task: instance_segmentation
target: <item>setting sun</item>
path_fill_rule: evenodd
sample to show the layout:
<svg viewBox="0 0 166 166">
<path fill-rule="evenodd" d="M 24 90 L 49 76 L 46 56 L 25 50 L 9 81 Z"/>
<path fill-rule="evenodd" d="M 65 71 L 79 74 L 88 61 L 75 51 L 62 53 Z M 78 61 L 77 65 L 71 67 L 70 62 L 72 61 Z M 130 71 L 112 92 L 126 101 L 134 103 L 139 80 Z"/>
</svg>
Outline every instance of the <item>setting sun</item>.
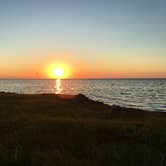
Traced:
<svg viewBox="0 0 166 166">
<path fill-rule="evenodd" d="M 53 70 L 53 74 L 56 78 L 63 77 L 63 76 L 65 73 L 63 68 L 56 68 Z"/>
<path fill-rule="evenodd" d="M 55 65 L 54 63 L 53 65 L 49 65 L 49 66 L 46 72 L 47 72 L 47 74 L 49 78 L 58 79 L 63 79 L 68 78 L 70 77 L 71 69 L 65 64 L 57 64 Z"/>
</svg>

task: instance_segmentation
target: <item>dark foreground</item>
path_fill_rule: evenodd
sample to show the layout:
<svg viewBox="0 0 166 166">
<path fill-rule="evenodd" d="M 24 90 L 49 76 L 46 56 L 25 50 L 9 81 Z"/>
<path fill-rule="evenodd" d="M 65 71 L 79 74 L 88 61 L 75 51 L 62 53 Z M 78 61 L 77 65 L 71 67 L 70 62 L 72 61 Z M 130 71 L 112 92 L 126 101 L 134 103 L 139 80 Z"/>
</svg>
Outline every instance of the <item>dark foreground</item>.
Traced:
<svg viewBox="0 0 166 166">
<path fill-rule="evenodd" d="M 162 166 L 166 165 L 166 114 L 164 113 L 147 112 L 139 110 L 123 108 L 115 106 L 110 107 L 101 103 L 90 100 L 83 95 L 71 96 L 57 96 L 52 94 L 38 95 L 28 95 L 0 93 L 0 165 L 39 166 L 97 166 L 101 165 L 104 166 L 109 165 L 116 166 L 120 165 L 133 166 Z"/>
</svg>

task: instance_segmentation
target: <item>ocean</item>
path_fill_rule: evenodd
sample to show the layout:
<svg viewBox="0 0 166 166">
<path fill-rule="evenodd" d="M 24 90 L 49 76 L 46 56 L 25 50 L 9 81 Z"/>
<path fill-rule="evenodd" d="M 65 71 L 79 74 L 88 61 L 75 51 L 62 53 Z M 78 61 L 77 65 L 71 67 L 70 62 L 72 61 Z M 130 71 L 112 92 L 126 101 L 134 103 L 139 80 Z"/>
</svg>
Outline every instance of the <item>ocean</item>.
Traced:
<svg viewBox="0 0 166 166">
<path fill-rule="evenodd" d="M 85 95 L 91 99 L 103 102 L 110 105 L 118 105 L 126 107 L 130 107 L 143 109 L 151 111 L 166 111 L 166 79 L 80 79 L 74 80 L 70 79 L 66 80 L 38 80 L 16 79 L 0 79 L 0 91 L 7 92 L 12 92 L 29 94 L 38 93 L 50 93 L 61 94 L 59 93 L 68 94 L 76 94 L 81 93 Z"/>
</svg>

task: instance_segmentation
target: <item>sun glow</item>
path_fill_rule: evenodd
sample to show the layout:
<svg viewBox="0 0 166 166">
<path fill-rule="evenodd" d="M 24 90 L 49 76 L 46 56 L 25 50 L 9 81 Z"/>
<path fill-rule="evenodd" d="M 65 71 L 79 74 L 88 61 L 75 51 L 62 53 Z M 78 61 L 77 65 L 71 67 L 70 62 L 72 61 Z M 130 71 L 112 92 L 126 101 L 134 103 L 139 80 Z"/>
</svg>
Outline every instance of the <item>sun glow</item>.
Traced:
<svg viewBox="0 0 166 166">
<path fill-rule="evenodd" d="M 64 73 L 65 75 L 63 68 L 55 68 L 53 71 L 53 75 L 54 73 L 55 77 L 59 78 L 57 77 L 63 77 Z"/>
<path fill-rule="evenodd" d="M 59 64 L 57 65 L 50 65 L 47 70 L 47 74 L 49 78 L 62 79 L 69 78 L 70 74 L 70 69 L 67 65 L 63 64 Z"/>
</svg>

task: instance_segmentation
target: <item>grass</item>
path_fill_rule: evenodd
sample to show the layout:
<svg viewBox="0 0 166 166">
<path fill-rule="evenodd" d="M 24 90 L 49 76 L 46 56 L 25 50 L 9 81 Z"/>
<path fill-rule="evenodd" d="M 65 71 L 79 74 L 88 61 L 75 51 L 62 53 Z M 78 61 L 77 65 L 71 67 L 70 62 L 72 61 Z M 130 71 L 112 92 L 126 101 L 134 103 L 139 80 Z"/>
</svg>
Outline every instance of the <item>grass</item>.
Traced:
<svg viewBox="0 0 166 166">
<path fill-rule="evenodd" d="M 116 106 L 108 106 L 101 103 L 90 100 L 83 95 L 73 96 L 66 96 L 68 95 L 59 96 L 51 94 L 35 95 L 27 95 L 8 93 L 0 93 L 0 165 L 25 166 L 50 166 L 54 165 L 63 166 L 90 166 L 109 165 L 116 166 L 120 165 L 133 166 L 154 166 L 152 165 L 162 166 L 166 165 L 166 114 L 164 113 L 147 112 L 142 110 L 123 108 Z"/>
</svg>

